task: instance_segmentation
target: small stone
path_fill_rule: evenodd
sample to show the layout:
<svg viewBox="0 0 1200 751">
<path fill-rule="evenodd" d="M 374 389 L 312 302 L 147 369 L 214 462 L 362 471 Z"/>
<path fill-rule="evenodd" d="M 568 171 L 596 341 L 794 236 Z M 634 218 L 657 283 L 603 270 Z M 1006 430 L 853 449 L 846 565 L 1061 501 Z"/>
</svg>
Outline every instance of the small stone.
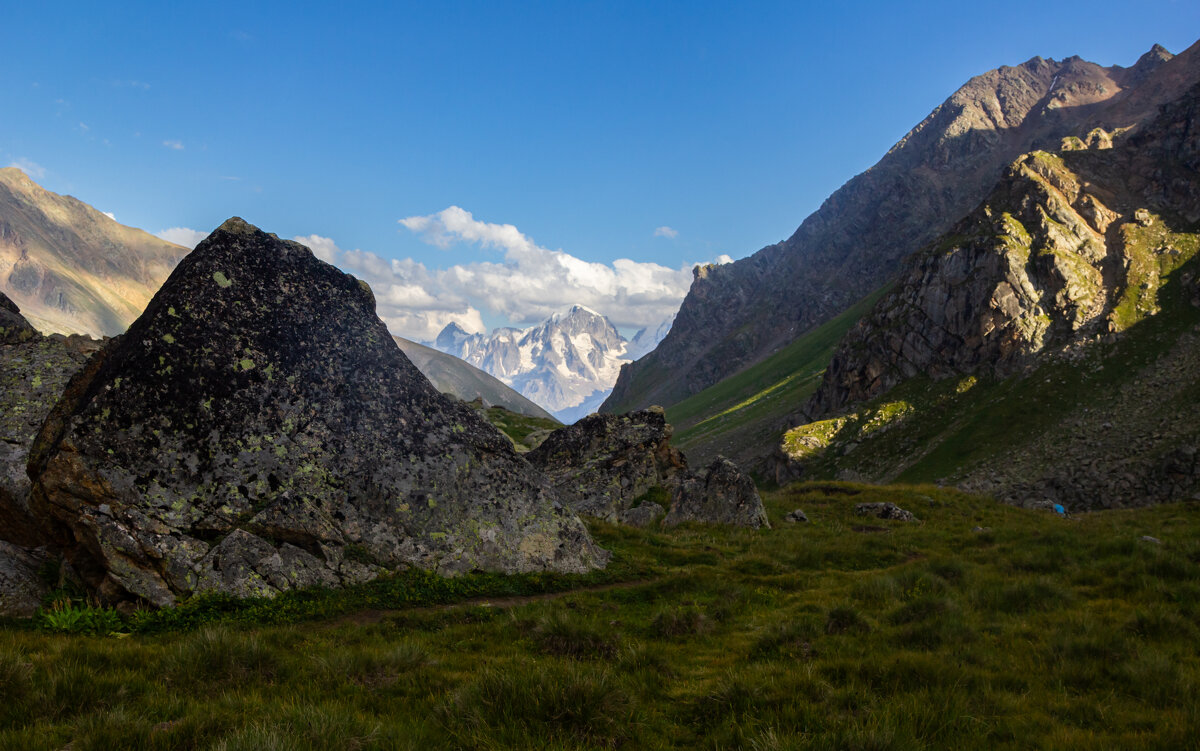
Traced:
<svg viewBox="0 0 1200 751">
<path fill-rule="evenodd" d="M 788 523 L 809 522 L 809 520 L 804 511 L 800 509 L 796 509 L 786 514 L 783 521 Z"/>
<path fill-rule="evenodd" d="M 1161 540 L 1152 536 L 1144 535 L 1140 539 L 1146 542 L 1158 545 L 1162 544 Z"/>
<path fill-rule="evenodd" d="M 855 513 L 861 516 L 873 516 L 884 520 L 907 521 L 919 521 L 911 512 L 901 508 L 890 502 L 883 503 L 860 503 L 855 505 Z"/>
</svg>

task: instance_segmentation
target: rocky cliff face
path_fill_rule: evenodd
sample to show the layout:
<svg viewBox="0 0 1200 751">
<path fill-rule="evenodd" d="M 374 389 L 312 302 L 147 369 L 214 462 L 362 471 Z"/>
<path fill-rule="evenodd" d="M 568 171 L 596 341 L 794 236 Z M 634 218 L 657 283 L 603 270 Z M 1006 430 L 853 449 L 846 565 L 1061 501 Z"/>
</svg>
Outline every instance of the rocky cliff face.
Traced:
<svg viewBox="0 0 1200 751">
<path fill-rule="evenodd" d="M 609 521 L 644 526 L 666 513 L 665 523 L 671 525 L 689 521 L 729 524 L 752 527 L 768 526 L 766 514 L 752 480 L 731 462 L 719 457 L 699 475 L 689 470 L 685 455 L 670 445 L 672 430 L 661 408 L 654 407 L 624 415 L 592 415 L 550 434 L 540 446 L 525 455 L 529 462 L 548 476 L 579 513 Z"/>
<path fill-rule="evenodd" d="M 607 560 L 544 478 L 516 456 L 509 442 L 465 405 L 445 399 L 404 357 L 375 313 L 374 300 L 367 285 L 316 259 L 309 250 L 231 218 L 182 261 L 127 333 L 109 342 L 71 382 L 38 436 L 30 461 L 34 513 L 89 586 L 107 600 L 138 599 L 164 606 L 193 591 L 216 590 L 240 595 L 269 594 L 294 587 L 362 581 L 389 571 L 415 565 L 448 574 L 475 569 L 585 571 Z"/>
<path fill-rule="evenodd" d="M 1200 218 L 1200 140 L 1196 128 L 1200 84 L 1170 105 L 1138 134 L 1119 140 L 1116 149 L 1031 153 L 1017 160 L 985 202 L 932 246 L 910 260 L 898 286 L 842 341 L 807 412 L 816 418 L 851 404 L 877 396 L 901 381 L 922 374 L 936 378 L 977 373 L 1004 375 L 1016 372 L 1047 351 L 1092 338 L 1120 332 L 1157 311 L 1156 292 L 1167 278 L 1196 253 L 1195 235 L 1188 232 Z"/>
<path fill-rule="evenodd" d="M 1109 132 L 1137 126 L 1200 78 L 1200 47 L 1196 46 L 1175 58 L 1157 45 L 1131 68 L 1104 68 L 1075 57 L 1060 61 L 1035 58 L 1017 67 L 1004 67 L 973 78 L 895 145 L 877 164 L 839 189 L 785 241 L 732 264 L 697 267 L 694 282 L 669 334 L 655 351 L 623 369 L 603 411 L 621 412 L 651 403 L 673 404 L 753 363 L 882 285 L 897 269 L 902 259 L 937 237 L 982 200 L 1014 158 L 1036 149 L 1057 149 L 1065 136 L 1084 137 L 1097 126 Z"/>
<path fill-rule="evenodd" d="M 823 419 L 794 429 L 785 437 L 786 452 L 803 463 L 840 465 L 870 479 L 890 479 L 923 456 L 961 485 L 1020 504 L 1059 503 L 1078 510 L 1186 498 L 1200 488 L 1200 416 L 1195 398 L 1200 361 L 1196 283 L 1200 249 L 1200 89 L 1199 83 L 1133 134 L 1090 138 L 1092 149 L 1071 141 L 1062 153 L 1035 152 L 1018 159 L 986 201 L 947 234 L 908 261 L 900 282 L 842 341 L 807 412 Z M 969 445 L 946 448 L 965 434 L 991 447 L 981 455 Z M 972 388 L 988 394 L 974 400 Z"/>
<path fill-rule="evenodd" d="M 15 301 L 32 324 L 44 333 L 83 334 L 95 337 L 118 335 L 135 319 L 187 249 L 121 224 L 78 200 L 44 190 L 16 168 L 0 169 L 0 290 Z"/>
</svg>

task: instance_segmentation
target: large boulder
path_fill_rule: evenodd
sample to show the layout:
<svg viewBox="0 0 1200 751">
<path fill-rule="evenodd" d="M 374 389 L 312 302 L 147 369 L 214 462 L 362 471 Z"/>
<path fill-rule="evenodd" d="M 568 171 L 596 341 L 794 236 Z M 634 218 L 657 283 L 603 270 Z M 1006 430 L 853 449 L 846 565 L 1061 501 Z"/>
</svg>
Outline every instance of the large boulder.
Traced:
<svg viewBox="0 0 1200 751">
<path fill-rule="evenodd" d="M 449 575 L 474 570 L 583 572 L 605 564 L 608 554 L 594 544 L 576 515 L 561 504 L 551 484 L 516 455 L 509 441 L 465 405 L 444 398 L 399 350 L 376 313 L 368 285 L 315 258 L 310 250 L 232 218 L 185 257 L 128 332 L 108 343 L 71 382 L 37 439 L 30 461 L 34 511 L 87 584 L 106 601 L 139 600 L 165 606 L 194 591 L 213 590 L 243 595 L 269 595 L 298 586 L 350 584 L 414 565 Z"/>
<path fill-rule="evenodd" d="M 661 407 L 619 415 L 594 414 L 553 432 L 535 449 L 526 454 L 526 459 L 549 477 L 578 513 L 617 522 L 619 515 L 656 488 L 673 488 L 687 471 L 687 464 L 683 454 L 669 444 L 672 430 Z"/>
<path fill-rule="evenodd" d="M 720 456 L 699 476 L 689 471 L 685 455 L 669 444 L 672 431 L 660 406 L 622 415 L 594 414 L 552 433 L 538 448 L 525 455 L 529 462 L 549 476 L 577 512 L 609 521 L 637 526 L 649 526 L 661 515 L 651 506 L 670 505 L 663 523 L 671 526 L 688 520 L 755 527 L 770 526 L 753 481 L 728 460 Z"/>
<path fill-rule="evenodd" d="M 751 478 L 740 470 L 733 462 L 724 457 L 717 456 L 702 473 L 688 478 L 677 490 L 670 509 L 663 522 L 666 527 L 692 521 L 723 524 L 756 528 L 770 526 L 760 497 Z"/>
</svg>

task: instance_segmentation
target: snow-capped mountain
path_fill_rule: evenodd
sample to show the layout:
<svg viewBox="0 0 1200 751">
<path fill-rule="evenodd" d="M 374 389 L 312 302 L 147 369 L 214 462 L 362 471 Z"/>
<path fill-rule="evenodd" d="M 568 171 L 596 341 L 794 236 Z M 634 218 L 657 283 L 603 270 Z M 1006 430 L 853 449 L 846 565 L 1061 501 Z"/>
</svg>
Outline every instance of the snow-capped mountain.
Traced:
<svg viewBox="0 0 1200 751">
<path fill-rule="evenodd" d="M 496 328 L 490 335 L 469 334 L 456 323 L 448 324 L 434 341 L 434 348 L 458 357 L 501 380 L 523 395 L 551 412 L 561 421 L 570 423 L 595 410 L 609 393 L 622 365 L 652 349 L 669 330 L 670 322 L 638 332 L 633 342 L 627 341 L 604 315 L 577 304 L 565 312 L 555 314 L 540 324 L 526 329 Z"/>
</svg>

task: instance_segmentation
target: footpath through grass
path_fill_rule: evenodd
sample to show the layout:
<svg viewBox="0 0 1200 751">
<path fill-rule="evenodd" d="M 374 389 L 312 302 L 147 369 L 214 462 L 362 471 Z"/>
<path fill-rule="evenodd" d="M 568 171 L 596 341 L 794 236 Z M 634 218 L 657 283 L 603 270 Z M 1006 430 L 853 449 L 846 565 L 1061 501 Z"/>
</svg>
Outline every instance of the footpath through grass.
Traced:
<svg viewBox="0 0 1200 751">
<path fill-rule="evenodd" d="M 160 632 L 119 637 L 50 634 L 19 624 L 0 629 L 0 749 L 116 749 L 743 748 L 747 749 L 1196 748 L 1200 725 L 1200 504 L 1190 503 L 1064 519 L 930 486 L 876 487 L 829 483 L 794 486 L 766 497 L 774 529 L 757 532 L 705 527 L 642 531 L 597 524 L 593 532 L 615 555 L 611 580 L 626 579 L 621 587 L 582 590 L 508 607 L 431 604 L 466 597 L 474 586 L 503 596 L 502 577 L 429 598 L 422 607 L 383 609 L 361 617 L 353 607 L 328 606 L 303 615 L 262 602 L 163 623 Z M 920 523 L 888 522 L 854 515 L 854 503 L 891 500 L 919 516 Z M 812 522 L 785 525 L 782 515 L 799 506 Z M 600 583 L 598 578 L 543 586 L 542 591 Z M 537 590 L 527 581 L 509 590 Z"/>
</svg>

